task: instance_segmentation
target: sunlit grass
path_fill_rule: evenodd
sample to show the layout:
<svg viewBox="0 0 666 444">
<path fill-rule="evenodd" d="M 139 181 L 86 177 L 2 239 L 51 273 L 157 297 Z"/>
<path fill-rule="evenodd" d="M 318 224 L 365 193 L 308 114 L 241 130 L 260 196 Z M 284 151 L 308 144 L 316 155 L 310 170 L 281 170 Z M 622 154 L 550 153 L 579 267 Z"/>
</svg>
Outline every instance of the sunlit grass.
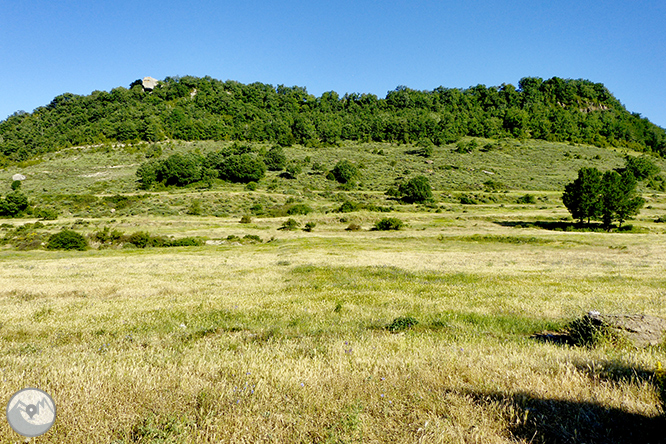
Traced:
<svg viewBox="0 0 666 444">
<path fill-rule="evenodd" d="M 25 386 L 37 386 L 54 395 L 59 418 L 45 439 L 70 442 L 528 442 L 563 441 L 586 428 L 590 442 L 622 441 L 621 421 L 645 422 L 647 431 L 663 413 L 663 402 L 651 376 L 659 361 L 666 363 L 664 346 L 640 350 L 602 345 L 596 348 L 576 348 L 533 340 L 533 333 L 557 329 L 592 309 L 610 313 L 635 312 L 664 316 L 666 248 L 660 234 L 563 233 L 503 227 L 481 219 L 459 220 L 460 226 L 441 225 L 441 214 L 401 214 L 411 227 L 395 233 L 365 231 L 349 233 L 340 222 L 318 223 L 315 233 L 278 233 L 278 221 L 265 222 L 278 239 L 270 243 L 166 249 L 93 250 L 88 252 L 0 251 L 0 329 L 2 389 L 6 396 Z M 208 225 L 204 218 L 184 231 L 221 237 L 237 225 Z M 178 221 L 150 217 L 155 231 L 167 233 Z M 393 332 L 386 327 L 399 317 L 415 318 L 416 324 Z M 9 442 L 16 437 L 5 422 L 0 429 Z"/>
</svg>

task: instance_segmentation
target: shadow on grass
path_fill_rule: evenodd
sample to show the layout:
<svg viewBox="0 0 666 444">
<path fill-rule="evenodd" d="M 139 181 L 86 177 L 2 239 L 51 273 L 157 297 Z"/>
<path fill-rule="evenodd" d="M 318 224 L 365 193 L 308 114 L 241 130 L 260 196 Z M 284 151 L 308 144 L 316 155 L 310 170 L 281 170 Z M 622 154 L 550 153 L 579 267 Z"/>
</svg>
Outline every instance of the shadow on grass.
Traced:
<svg viewBox="0 0 666 444">
<path fill-rule="evenodd" d="M 506 227 L 521 228 L 537 228 L 554 231 L 569 231 L 592 232 L 604 232 L 606 231 L 601 224 L 597 223 L 585 224 L 581 224 L 576 222 L 558 221 L 496 221 L 495 224 Z"/>
<path fill-rule="evenodd" d="M 535 397 L 533 394 L 521 392 L 510 394 L 467 392 L 466 395 L 481 405 L 493 404 L 501 406 L 509 431 L 515 439 L 526 442 L 546 444 L 565 443 L 611 444 L 630 443 L 666 443 L 666 416 L 662 415 L 653 417 L 609 407 L 592 401 L 585 402 Z"/>
<path fill-rule="evenodd" d="M 495 224 L 506 227 L 519 228 L 536 228 L 554 231 L 579 232 L 608 232 L 601 223 L 591 222 L 590 224 L 566 221 L 494 221 Z M 617 232 L 645 232 L 639 227 L 635 227 L 629 223 L 620 227 L 611 224 L 610 231 Z"/>
</svg>

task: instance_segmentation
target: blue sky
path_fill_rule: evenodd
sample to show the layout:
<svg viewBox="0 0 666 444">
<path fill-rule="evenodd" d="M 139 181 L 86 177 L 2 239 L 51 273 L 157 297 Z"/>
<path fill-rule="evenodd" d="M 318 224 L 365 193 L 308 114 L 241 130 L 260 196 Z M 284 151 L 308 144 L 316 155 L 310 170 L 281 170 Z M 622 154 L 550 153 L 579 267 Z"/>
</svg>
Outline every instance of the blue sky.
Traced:
<svg viewBox="0 0 666 444">
<path fill-rule="evenodd" d="M 217 79 L 303 86 L 317 97 L 326 91 L 372 93 L 382 97 L 399 85 L 430 90 L 439 86 L 464 88 L 479 84 L 492 85 L 515 84 L 524 76 L 580 78 L 603 83 L 632 112 L 636 112 L 666 128 L 666 1 L 490 1 L 486 0 L 448 1 L 306 1 L 286 0 L 275 2 L 255 0 L 237 1 L 71 1 L 2 0 L 0 6 L 0 120 L 18 110 L 31 111 L 63 93 L 88 94 L 95 90 L 109 90 L 148 75 L 159 79 L 179 75 L 210 76 Z"/>
</svg>

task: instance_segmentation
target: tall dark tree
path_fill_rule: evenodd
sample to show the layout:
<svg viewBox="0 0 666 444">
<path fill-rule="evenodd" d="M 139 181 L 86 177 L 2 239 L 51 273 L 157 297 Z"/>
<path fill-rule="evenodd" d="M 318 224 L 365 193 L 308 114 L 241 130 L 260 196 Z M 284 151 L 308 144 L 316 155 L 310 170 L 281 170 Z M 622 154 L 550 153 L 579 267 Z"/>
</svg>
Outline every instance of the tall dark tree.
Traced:
<svg viewBox="0 0 666 444">
<path fill-rule="evenodd" d="M 602 207 L 602 175 L 600 171 L 595 168 L 581 168 L 578 173 L 578 177 L 572 182 L 565 186 L 565 190 L 562 199 L 565 206 L 572 215 L 573 218 L 579 220 L 581 223 L 586 220 L 589 225 L 591 219 L 595 219 L 601 215 Z"/>
<path fill-rule="evenodd" d="M 631 172 L 627 171 L 621 174 L 616 171 L 609 171 L 604 173 L 602 180 L 602 221 L 605 228 L 609 231 L 613 221 L 617 221 L 619 228 L 627 220 L 638 214 L 645 202 L 643 198 L 636 193 L 637 181 Z"/>
</svg>

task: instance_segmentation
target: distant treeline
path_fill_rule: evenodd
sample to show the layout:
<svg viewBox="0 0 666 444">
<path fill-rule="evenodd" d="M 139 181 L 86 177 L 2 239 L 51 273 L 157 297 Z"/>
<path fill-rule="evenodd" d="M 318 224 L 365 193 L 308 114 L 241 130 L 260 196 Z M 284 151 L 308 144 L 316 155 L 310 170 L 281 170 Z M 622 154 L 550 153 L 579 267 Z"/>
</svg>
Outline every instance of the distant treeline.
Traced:
<svg viewBox="0 0 666 444">
<path fill-rule="evenodd" d="M 628 112 L 604 85 L 586 80 L 526 78 L 520 80 L 517 88 L 508 83 L 495 88 L 481 85 L 464 89 L 438 87 L 431 91 L 420 91 L 401 86 L 381 98 L 371 94 L 346 94 L 342 97 L 332 91 L 315 98 L 302 87 L 275 86 L 259 83 L 245 85 L 238 82 L 186 76 L 168 77 L 151 90 L 145 90 L 138 79 L 129 88 L 119 87 L 108 92 L 96 91 L 85 97 L 68 93 L 56 97 L 50 104 L 36 109 L 33 113 L 17 112 L 0 123 L 0 162 L 24 160 L 38 154 L 71 146 L 112 142 L 157 141 L 165 139 L 267 141 L 286 146 L 297 144 L 312 146 L 334 145 L 343 140 L 411 143 L 429 141 L 437 145 L 454 142 L 464 136 L 495 138 L 528 138 L 591 144 L 599 146 L 619 146 L 666 155 L 666 131 L 637 114 Z"/>
</svg>

